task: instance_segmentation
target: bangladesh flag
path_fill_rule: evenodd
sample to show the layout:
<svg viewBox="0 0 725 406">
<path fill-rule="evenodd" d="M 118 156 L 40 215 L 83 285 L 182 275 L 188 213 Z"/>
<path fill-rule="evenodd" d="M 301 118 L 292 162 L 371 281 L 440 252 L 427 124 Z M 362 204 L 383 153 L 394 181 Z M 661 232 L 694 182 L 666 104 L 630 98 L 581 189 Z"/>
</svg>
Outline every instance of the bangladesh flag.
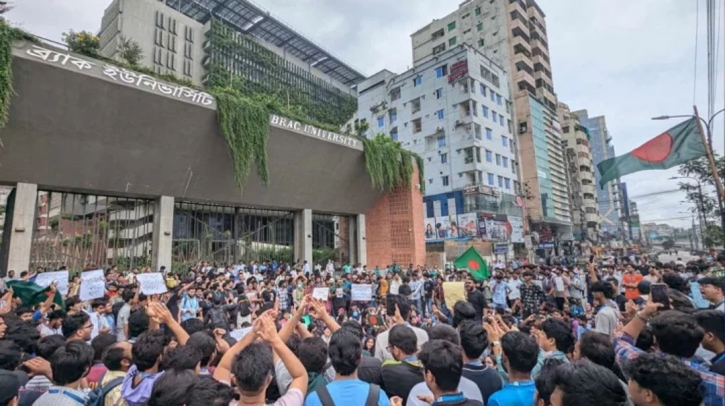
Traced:
<svg viewBox="0 0 725 406">
<path fill-rule="evenodd" d="M 660 170 L 667 169 L 704 156 L 706 152 L 698 127 L 697 118 L 692 118 L 680 124 L 653 138 L 629 153 L 600 162 L 597 166 L 600 176 L 599 186 L 603 188 L 606 183 L 625 175 L 646 170 Z"/>
<path fill-rule="evenodd" d="M 474 247 L 469 247 L 464 253 L 453 262 L 453 265 L 458 269 L 467 269 L 476 281 L 481 281 L 490 278 L 490 272 L 485 261 L 475 249 Z"/>
<path fill-rule="evenodd" d="M 11 280 L 6 283 L 8 287 L 12 287 L 14 293 L 14 297 L 20 298 L 23 306 L 32 307 L 38 304 L 45 302 L 50 294 L 50 287 L 42 287 L 31 281 L 17 280 Z M 65 310 L 64 302 L 60 293 L 56 292 L 53 300 L 61 309 Z"/>
</svg>

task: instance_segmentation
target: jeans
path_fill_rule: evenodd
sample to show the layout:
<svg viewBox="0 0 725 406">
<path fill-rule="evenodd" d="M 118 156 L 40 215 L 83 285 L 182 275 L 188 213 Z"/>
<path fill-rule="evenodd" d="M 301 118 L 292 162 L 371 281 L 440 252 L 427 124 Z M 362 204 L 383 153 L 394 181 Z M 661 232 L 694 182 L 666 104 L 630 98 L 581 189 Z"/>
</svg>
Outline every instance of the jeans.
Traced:
<svg viewBox="0 0 725 406">
<path fill-rule="evenodd" d="M 417 299 L 413 299 L 412 301 L 416 308 L 419 315 L 423 315 L 422 310 L 421 299 L 419 298 Z"/>
</svg>

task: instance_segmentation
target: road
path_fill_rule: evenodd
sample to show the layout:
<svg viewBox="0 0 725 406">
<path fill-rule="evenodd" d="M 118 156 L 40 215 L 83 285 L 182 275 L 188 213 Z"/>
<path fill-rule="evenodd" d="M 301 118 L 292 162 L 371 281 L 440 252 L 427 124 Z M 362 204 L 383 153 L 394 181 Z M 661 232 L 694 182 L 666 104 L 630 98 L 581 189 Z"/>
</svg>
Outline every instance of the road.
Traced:
<svg viewBox="0 0 725 406">
<path fill-rule="evenodd" d="M 659 261 L 663 263 L 667 263 L 671 261 L 675 261 L 679 258 L 686 263 L 689 261 L 698 259 L 699 258 L 690 254 L 689 250 L 680 249 L 676 255 L 672 255 L 662 252 L 658 257 Z"/>
</svg>

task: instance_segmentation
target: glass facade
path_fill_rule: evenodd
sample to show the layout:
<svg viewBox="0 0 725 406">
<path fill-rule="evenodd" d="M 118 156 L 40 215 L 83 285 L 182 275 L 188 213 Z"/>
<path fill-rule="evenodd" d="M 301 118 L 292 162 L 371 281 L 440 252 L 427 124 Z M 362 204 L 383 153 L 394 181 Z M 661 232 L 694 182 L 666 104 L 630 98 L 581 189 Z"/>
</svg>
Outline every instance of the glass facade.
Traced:
<svg viewBox="0 0 725 406">
<path fill-rule="evenodd" d="M 542 213 L 543 217 L 554 217 L 554 205 L 547 145 L 547 137 L 545 129 L 544 112 L 544 106 L 531 96 L 529 101 L 532 124 L 532 132 L 538 178 L 542 208 Z"/>
</svg>

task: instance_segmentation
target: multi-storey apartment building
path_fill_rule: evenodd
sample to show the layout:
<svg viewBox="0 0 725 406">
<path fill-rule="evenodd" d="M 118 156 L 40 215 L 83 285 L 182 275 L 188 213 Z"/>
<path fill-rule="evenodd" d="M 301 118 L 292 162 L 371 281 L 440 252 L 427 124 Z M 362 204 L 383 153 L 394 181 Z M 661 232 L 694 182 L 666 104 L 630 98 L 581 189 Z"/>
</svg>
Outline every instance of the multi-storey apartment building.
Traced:
<svg viewBox="0 0 725 406">
<path fill-rule="evenodd" d="M 516 141 L 511 115 L 512 109 L 506 70 L 494 63 L 475 48 L 467 45 L 461 45 L 451 48 L 399 75 L 383 70 L 358 85 L 358 119 L 370 123 L 369 137 L 382 132 L 400 142 L 403 147 L 419 154 L 425 162 L 425 205 L 428 224 L 433 226 L 442 222 L 441 218 L 461 226 L 473 222 L 475 232 L 477 227 L 477 217 L 489 215 L 510 218 L 517 225 L 522 223 L 522 205 L 517 196 L 520 189 Z M 516 237 L 514 242 L 523 243 L 522 233 Z"/>
<path fill-rule="evenodd" d="M 593 164 L 592 169 L 593 169 L 595 178 L 597 203 L 600 216 L 600 232 L 605 233 L 613 237 L 619 236 L 621 228 L 621 201 L 620 197 L 621 193 L 621 188 L 619 178 L 606 184 L 603 188 L 599 187 L 600 174 L 596 168 L 598 164 L 607 159 L 615 157 L 615 153 L 611 135 L 609 134 L 604 116 L 590 117 L 587 110 L 581 110 L 570 113 L 577 116 L 582 125 L 588 129 L 590 137 L 590 147 L 592 155 Z"/>
<path fill-rule="evenodd" d="M 515 115 L 514 125 L 518 140 L 522 177 L 522 183 L 528 217 L 534 229 L 565 239 L 571 238 L 571 218 L 560 124 L 557 115 L 557 101 L 553 86 L 544 13 L 534 0 L 511 0 L 505 1 L 469 0 L 460 4 L 458 10 L 440 19 L 435 20 L 411 35 L 414 63 L 419 64 L 437 56 L 450 47 L 462 43 L 470 45 L 481 51 L 499 65 L 509 70 L 509 85 L 512 90 Z M 548 241 L 539 248 L 550 249 L 555 245 Z"/>
<path fill-rule="evenodd" d="M 588 131 L 579 121 L 578 117 L 570 112 L 569 106 L 559 101 L 558 106 L 559 120 L 562 124 L 563 142 L 568 167 L 567 171 L 569 175 L 569 187 L 574 239 L 581 241 L 596 241 L 598 236 L 598 228 L 599 218 L 596 200 L 596 189 L 593 164 Z"/>
<path fill-rule="evenodd" d="M 140 64 L 162 74 L 173 74 L 198 86 L 207 83 L 213 70 L 220 67 L 248 83 L 258 84 L 265 93 L 277 93 L 282 87 L 293 96 L 307 94 L 316 104 L 333 111 L 342 108 L 351 116 L 355 110 L 356 84 L 364 79 L 363 75 L 320 46 L 299 34 L 266 11 L 246 0 L 208 0 L 203 2 L 179 0 L 113 0 L 104 13 L 100 34 L 101 55 L 119 59 L 118 51 L 123 39 L 137 42 L 144 53 Z M 219 44 L 219 35 L 223 35 L 226 41 L 224 45 Z M 229 48 L 236 50 L 230 55 Z M 344 117 L 342 123 L 351 117 Z"/>
</svg>

